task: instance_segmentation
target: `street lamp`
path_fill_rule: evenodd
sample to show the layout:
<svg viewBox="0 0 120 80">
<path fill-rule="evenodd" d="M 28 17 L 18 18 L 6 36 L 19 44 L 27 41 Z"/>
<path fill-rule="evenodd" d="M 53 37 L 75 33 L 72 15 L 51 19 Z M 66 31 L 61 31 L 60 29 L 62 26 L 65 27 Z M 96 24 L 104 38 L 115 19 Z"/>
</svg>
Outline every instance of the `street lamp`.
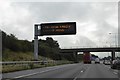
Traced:
<svg viewBox="0 0 120 80">
<path fill-rule="evenodd" d="M 115 47 L 117 47 L 117 38 L 116 40 L 117 36 L 116 35 L 119 33 L 109 33 L 110 35 L 113 34 L 115 35 L 115 43 Z"/>
</svg>

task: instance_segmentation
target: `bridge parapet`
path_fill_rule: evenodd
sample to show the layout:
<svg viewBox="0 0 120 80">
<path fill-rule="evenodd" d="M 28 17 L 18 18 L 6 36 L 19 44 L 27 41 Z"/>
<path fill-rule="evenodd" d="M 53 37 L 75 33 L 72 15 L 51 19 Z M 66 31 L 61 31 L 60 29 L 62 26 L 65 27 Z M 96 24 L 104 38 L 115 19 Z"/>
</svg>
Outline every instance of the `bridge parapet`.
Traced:
<svg viewBox="0 0 120 80">
<path fill-rule="evenodd" d="M 120 52 L 120 47 L 101 47 L 97 48 L 79 48 L 65 49 L 60 49 L 61 54 L 63 52 L 83 52 L 87 51 L 92 52 L 110 52 L 115 51 L 116 52 Z"/>
<path fill-rule="evenodd" d="M 75 47 L 71 47 L 69 48 L 65 47 L 60 49 L 73 49 L 86 48 L 118 48 L 119 50 L 120 46 L 118 47 L 97 47 L 99 46 L 93 47 L 83 46 L 79 47 L 81 46 L 77 46 Z"/>
</svg>

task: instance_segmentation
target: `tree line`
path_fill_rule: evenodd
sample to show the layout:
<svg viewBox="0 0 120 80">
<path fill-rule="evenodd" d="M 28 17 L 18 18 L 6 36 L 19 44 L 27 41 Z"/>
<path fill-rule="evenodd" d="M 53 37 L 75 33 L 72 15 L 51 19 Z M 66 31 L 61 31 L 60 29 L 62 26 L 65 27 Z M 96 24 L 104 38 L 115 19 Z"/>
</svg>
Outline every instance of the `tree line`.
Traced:
<svg viewBox="0 0 120 80">
<path fill-rule="evenodd" d="M 51 37 L 47 37 L 46 40 L 39 39 L 38 42 L 39 43 L 38 48 L 39 49 L 38 52 L 40 53 L 37 53 L 41 56 L 47 57 L 52 59 L 55 60 L 67 60 L 71 61 L 75 60 L 75 58 L 73 54 L 63 54 L 59 53 L 59 48 L 60 50 L 59 43 Z M 17 55 L 17 52 L 24 52 L 24 53 L 27 52 L 33 52 L 34 50 L 34 40 L 30 41 L 26 40 L 20 40 L 13 34 L 8 34 L 10 35 L 6 34 L 3 30 L 2 33 L 2 50 L 4 55 L 4 51 L 8 49 L 11 51 L 12 51 L 16 52 Z M 79 58 L 81 59 L 81 54 Z"/>
</svg>

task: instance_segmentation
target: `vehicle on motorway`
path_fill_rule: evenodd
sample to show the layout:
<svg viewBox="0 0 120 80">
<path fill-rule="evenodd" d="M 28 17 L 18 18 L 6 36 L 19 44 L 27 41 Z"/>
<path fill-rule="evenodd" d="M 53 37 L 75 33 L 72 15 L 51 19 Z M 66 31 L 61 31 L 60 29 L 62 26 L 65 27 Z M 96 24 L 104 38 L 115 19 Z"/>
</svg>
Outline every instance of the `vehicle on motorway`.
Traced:
<svg viewBox="0 0 120 80">
<path fill-rule="evenodd" d="M 84 52 L 83 55 L 83 63 L 86 64 L 91 64 L 91 56 L 90 52 Z"/>
<path fill-rule="evenodd" d="M 100 59 L 99 58 L 95 58 L 95 64 L 98 63 L 99 64 L 100 63 Z"/>
<path fill-rule="evenodd" d="M 113 59 L 111 66 L 112 69 L 119 69 L 120 71 L 120 60 L 118 59 L 114 60 Z"/>
<path fill-rule="evenodd" d="M 104 59 L 103 64 L 108 65 L 109 65 L 111 64 L 110 60 L 105 60 Z"/>
</svg>

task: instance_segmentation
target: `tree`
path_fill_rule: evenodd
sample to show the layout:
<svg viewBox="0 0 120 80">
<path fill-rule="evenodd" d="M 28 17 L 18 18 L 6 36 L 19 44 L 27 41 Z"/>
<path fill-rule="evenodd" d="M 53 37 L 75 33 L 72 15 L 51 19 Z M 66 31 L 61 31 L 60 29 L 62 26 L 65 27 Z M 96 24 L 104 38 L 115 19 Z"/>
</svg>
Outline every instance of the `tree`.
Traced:
<svg viewBox="0 0 120 80">
<path fill-rule="evenodd" d="M 38 42 L 39 43 L 38 48 L 39 49 L 38 52 L 40 53 L 37 53 L 41 56 L 47 57 L 52 59 L 55 60 L 62 60 L 60 59 L 65 60 L 74 60 L 74 58 L 72 54 L 70 54 L 64 55 L 59 53 L 59 48 L 60 50 L 58 42 L 52 38 L 51 37 L 47 37 L 46 40 L 39 39 Z M 7 51 L 12 51 L 17 53 L 18 52 L 33 52 L 34 46 L 33 48 L 34 44 L 34 40 L 31 42 L 27 40 L 20 40 L 13 34 L 11 34 L 9 35 L 2 31 L 2 42 L 3 46 L 2 44 L 3 53 L 4 55 L 4 51 L 7 49 L 9 50 Z"/>
</svg>

